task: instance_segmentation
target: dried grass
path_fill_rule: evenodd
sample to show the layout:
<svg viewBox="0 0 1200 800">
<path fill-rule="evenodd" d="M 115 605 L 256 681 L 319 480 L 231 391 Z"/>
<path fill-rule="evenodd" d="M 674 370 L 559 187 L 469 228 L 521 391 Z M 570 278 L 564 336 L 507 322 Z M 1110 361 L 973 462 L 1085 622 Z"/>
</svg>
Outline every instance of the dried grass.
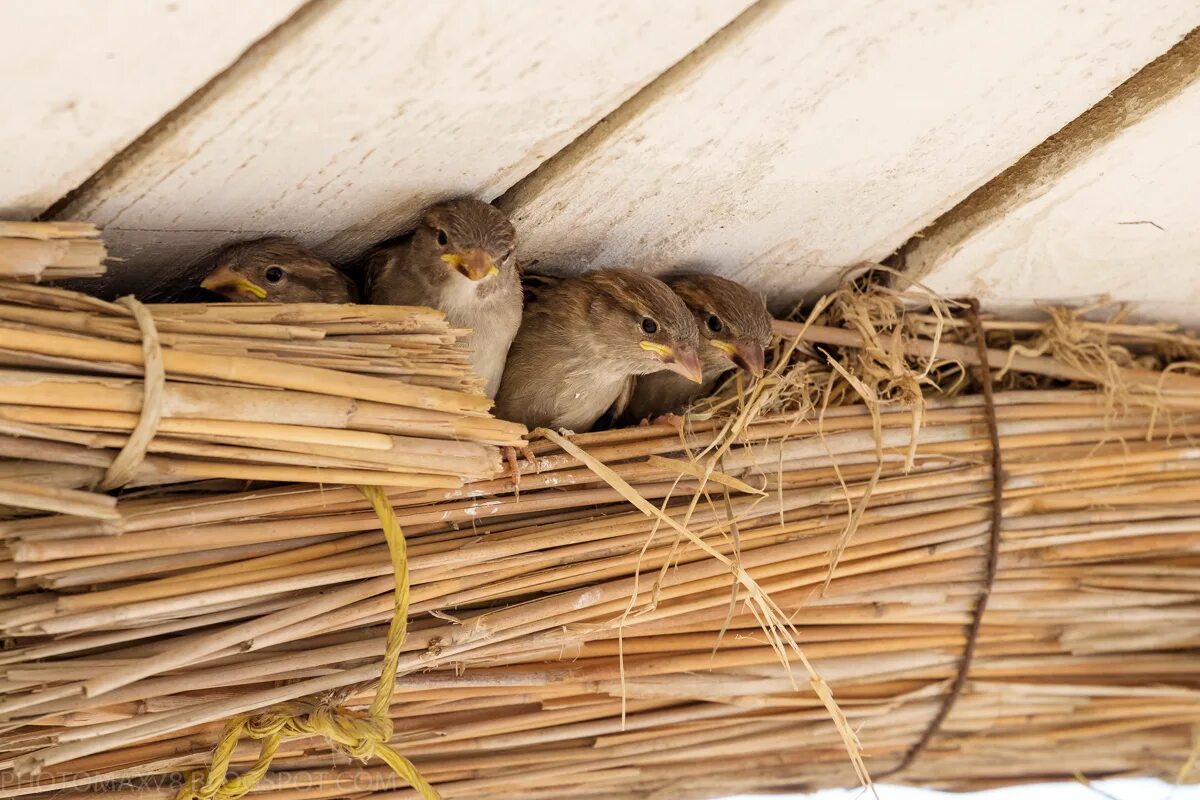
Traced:
<svg viewBox="0 0 1200 800">
<path fill-rule="evenodd" d="M 821 300 L 801 321 L 783 321 L 768 375 L 750 387 L 735 380 L 687 416 L 682 431 L 660 426 L 535 439 L 517 491 L 513 476 L 476 481 L 460 489 L 391 488 L 388 496 L 408 534 L 412 591 L 409 638 L 400 655 L 391 740 L 446 797 L 701 797 L 864 783 L 898 765 L 938 712 L 957 671 L 987 558 L 992 476 L 972 331 L 948 304 L 918 288 L 889 289 L 876 274 Z M 994 401 L 1005 470 L 1000 568 L 964 691 L 926 750 L 896 779 L 946 788 L 980 788 L 1022 780 L 1148 774 L 1187 779 L 1195 760 L 1200 684 L 1195 668 L 1200 614 L 1200 452 L 1189 441 L 1200 428 L 1200 382 L 1191 373 L 1198 343 L 1179 331 L 1054 310 L 1042 321 L 986 320 L 988 358 L 1005 388 Z M 203 764 L 226 716 L 373 679 L 393 587 L 374 516 L 351 488 L 258 485 L 241 492 L 198 486 L 117 501 L 124 534 L 109 536 L 102 520 L 31 519 L 6 522 L 4 629 L 16 646 L 0 658 L 0 710 L 9 721 L 0 741 L 10 769 L 36 755 L 44 770 L 0 788 L 8 796 L 168 797 L 180 770 Z M 286 744 L 257 790 L 281 800 L 374 794 L 394 800 L 409 796 L 386 772 L 354 765 L 316 740 Z M 234 751 L 234 766 L 248 767 L 255 753 Z"/>
</svg>

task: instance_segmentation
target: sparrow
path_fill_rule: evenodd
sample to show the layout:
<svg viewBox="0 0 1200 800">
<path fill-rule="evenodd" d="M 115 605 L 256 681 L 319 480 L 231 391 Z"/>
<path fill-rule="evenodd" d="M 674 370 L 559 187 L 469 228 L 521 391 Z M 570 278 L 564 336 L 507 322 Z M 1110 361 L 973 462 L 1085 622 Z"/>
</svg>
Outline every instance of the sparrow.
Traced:
<svg viewBox="0 0 1200 800">
<path fill-rule="evenodd" d="M 702 378 L 696 322 L 680 298 L 658 279 L 626 269 L 604 269 L 540 286 L 527 308 L 509 354 L 494 411 L 501 418 L 524 423 L 528 428 L 545 427 L 582 432 L 589 430 L 601 415 L 630 390 L 633 377 L 668 370 L 698 384 Z"/>
<path fill-rule="evenodd" d="M 666 282 L 685 304 L 695 320 L 700 336 L 700 358 L 704 378 L 699 385 L 671 372 L 660 372 L 638 378 L 623 416 L 625 422 L 630 423 L 676 413 L 685 409 L 695 400 L 713 393 L 720 379 L 730 370 L 739 368 L 758 378 L 763 374 L 765 351 L 772 338 L 772 318 L 762 297 L 735 281 L 708 274 L 683 274 L 667 278 Z"/>
<path fill-rule="evenodd" d="M 368 302 L 377 304 L 429 306 L 442 311 L 452 326 L 472 329 L 469 339 L 472 368 L 485 380 L 485 394 L 493 399 L 498 391 L 508 349 L 521 322 L 522 294 L 514 256 L 516 232 L 508 218 L 494 206 L 472 198 L 461 198 L 436 204 L 424 210 L 417 229 L 393 245 L 382 245 L 366 257 L 365 270 Z"/>
<path fill-rule="evenodd" d="M 519 268 L 519 278 L 523 296 L 523 301 L 525 306 L 531 305 L 545 292 L 559 285 L 564 279 L 563 277 L 533 272 L 526 268 Z"/>
<path fill-rule="evenodd" d="M 228 245 L 217 254 L 214 267 L 202 281 L 201 286 L 234 301 L 262 301 L 282 303 L 354 303 L 357 299 L 357 288 L 349 277 L 293 240 L 283 237 L 272 236 Z"/>
</svg>

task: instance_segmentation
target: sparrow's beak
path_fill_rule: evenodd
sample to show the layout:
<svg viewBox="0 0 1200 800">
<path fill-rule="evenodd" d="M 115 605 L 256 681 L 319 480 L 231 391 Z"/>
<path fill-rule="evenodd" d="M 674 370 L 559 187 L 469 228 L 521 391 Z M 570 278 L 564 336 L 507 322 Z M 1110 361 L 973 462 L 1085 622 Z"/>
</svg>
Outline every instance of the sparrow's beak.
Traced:
<svg viewBox="0 0 1200 800">
<path fill-rule="evenodd" d="M 687 379 L 699 384 L 703 379 L 702 367 L 696 350 L 690 345 L 682 344 L 671 347 L 648 341 L 643 341 L 639 343 L 643 349 L 656 353 L 660 358 L 668 370 L 675 372 Z"/>
<path fill-rule="evenodd" d="M 237 298 L 253 300 L 261 300 L 266 299 L 268 293 L 265 289 L 233 271 L 224 265 L 219 265 L 201 283 L 202 288 L 221 294 L 232 299 Z"/>
<path fill-rule="evenodd" d="M 480 248 L 471 248 L 459 253 L 452 253 L 441 256 L 442 260 L 451 265 L 459 272 L 473 281 L 478 281 L 490 276 L 497 274 L 499 270 L 491 256 L 484 250 Z"/>
<path fill-rule="evenodd" d="M 722 340 L 712 339 L 710 343 L 727 354 L 736 366 L 750 373 L 755 377 L 761 377 L 764 371 L 765 353 L 762 345 L 755 341 L 743 340 L 732 343 Z"/>
</svg>

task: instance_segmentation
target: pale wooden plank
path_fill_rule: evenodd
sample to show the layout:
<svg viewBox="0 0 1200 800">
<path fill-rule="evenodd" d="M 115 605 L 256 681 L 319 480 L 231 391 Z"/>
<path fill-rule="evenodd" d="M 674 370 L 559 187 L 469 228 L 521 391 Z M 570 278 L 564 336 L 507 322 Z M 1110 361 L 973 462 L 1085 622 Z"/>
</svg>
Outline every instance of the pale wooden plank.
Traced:
<svg viewBox="0 0 1200 800">
<path fill-rule="evenodd" d="M 111 292 L 139 288 L 155 265 L 171 280 L 175 269 L 201 252 L 230 239 L 272 232 L 289 233 L 335 257 L 349 255 L 410 225 L 419 207 L 436 198 L 468 193 L 487 198 L 498 195 L 738 15 L 751 0 L 670 0 L 652 3 L 471 0 L 432 4 L 423 0 L 347 0 L 327 7 L 262 53 L 249 53 L 169 128 L 97 183 L 62 214 L 103 224 L 113 253 L 130 259 L 115 269 Z"/>
<path fill-rule="evenodd" d="M 1086 109 L 1200 23 L 1200 7 L 1192 0 L 1157 0 L 1132 7 L 1123 0 L 981 0 L 890 2 L 879 0 L 764 1 L 707 45 L 504 199 L 525 235 L 525 254 L 568 271 L 619 263 L 654 270 L 700 265 L 756 285 L 780 308 L 804 292 L 828 287 L 847 266 L 886 257 L 905 240 Z"/>
<path fill-rule="evenodd" d="M 0 116 L 0 218 L 27 219 L 37 215 L 82 182 L 109 159 L 234 60 L 255 41 L 289 16 L 303 0 L 56 0 L 52 2 L 0 1 L 0 73 L 3 77 L 3 112 Z"/>
<path fill-rule="evenodd" d="M 1138 316 L 1200 325 L 1200 124 L 1200 35 L 1196 33 L 1161 62 L 1149 67 L 1027 161 L 1023 161 L 995 185 L 985 187 L 961 213 L 956 210 L 915 243 L 907 258 L 910 271 L 931 288 L 952 295 L 977 294 L 987 307 L 1008 312 L 1029 312 L 1036 302 L 1090 303 L 1103 293 L 1115 300 L 1132 302 Z"/>
</svg>

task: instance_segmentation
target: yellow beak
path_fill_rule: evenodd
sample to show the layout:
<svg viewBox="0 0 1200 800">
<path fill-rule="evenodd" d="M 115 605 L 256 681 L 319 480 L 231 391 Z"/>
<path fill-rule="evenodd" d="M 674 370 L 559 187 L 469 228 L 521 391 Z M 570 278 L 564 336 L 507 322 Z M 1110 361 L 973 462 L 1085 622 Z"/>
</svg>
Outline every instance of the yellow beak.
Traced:
<svg viewBox="0 0 1200 800">
<path fill-rule="evenodd" d="M 267 298 L 267 291 L 262 287 L 234 272 L 225 265 L 220 265 L 202 280 L 201 286 L 205 289 L 218 293 L 230 299 L 262 300 Z"/>
<path fill-rule="evenodd" d="M 499 270 L 491 256 L 484 250 L 480 248 L 471 248 L 458 253 L 450 253 L 444 255 L 440 258 L 466 277 L 473 281 L 478 281 L 499 273 Z"/>
<path fill-rule="evenodd" d="M 709 341 L 713 346 L 722 351 L 732 359 L 736 351 L 733 345 L 726 341 L 714 339 Z"/>
<path fill-rule="evenodd" d="M 710 343 L 725 353 L 736 366 L 749 372 L 755 377 L 761 377 L 764 371 L 765 357 L 764 347 L 759 343 L 752 341 L 741 341 L 734 343 L 722 340 L 712 339 Z"/>
<path fill-rule="evenodd" d="M 640 347 L 658 355 L 664 364 L 666 369 L 674 372 L 695 383 L 701 383 L 703 379 L 703 373 L 699 358 L 694 348 L 689 345 L 678 345 L 674 348 L 664 345 L 648 341 L 641 341 Z"/>
</svg>

